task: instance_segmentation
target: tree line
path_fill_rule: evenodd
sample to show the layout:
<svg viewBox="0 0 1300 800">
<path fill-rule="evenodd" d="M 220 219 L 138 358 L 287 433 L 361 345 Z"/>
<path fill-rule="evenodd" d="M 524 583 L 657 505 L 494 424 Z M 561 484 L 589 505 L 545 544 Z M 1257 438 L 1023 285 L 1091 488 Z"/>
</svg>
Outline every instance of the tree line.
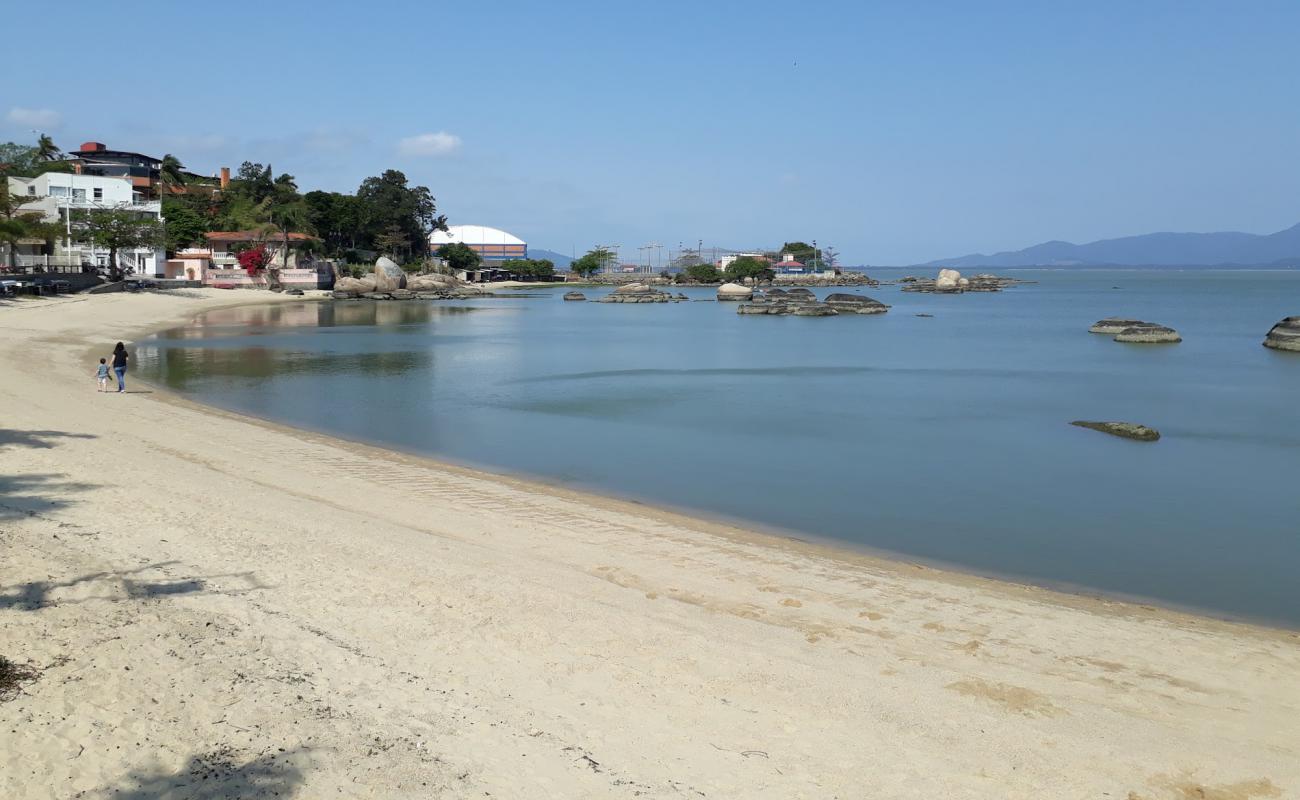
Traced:
<svg viewBox="0 0 1300 800">
<path fill-rule="evenodd" d="M 245 161 L 224 190 L 215 179 L 202 178 L 187 172 L 179 159 L 167 153 L 160 164 L 163 225 L 155 218 L 119 209 L 91 209 L 73 222 L 77 240 L 90 241 L 110 252 L 110 278 L 121 278 L 117 263 L 118 249 L 164 247 L 170 254 L 187 247 L 206 244 L 205 234 L 214 231 L 252 231 L 282 252 L 286 263 L 290 233 L 305 233 L 318 238 L 301 246 L 322 255 L 360 262 L 362 251 L 383 253 L 402 263 L 425 259 L 431 232 L 446 229 L 446 216 L 438 215 L 435 201 L 428 187 L 410 185 L 404 173 L 393 169 L 363 180 L 354 194 L 320 191 L 300 192 L 295 177 L 286 173 L 274 175 L 271 165 Z M 42 239 L 50 245 L 65 234 L 62 226 L 44 221 L 40 214 L 21 210 L 33 198 L 9 192 L 7 177 L 34 177 L 50 171 L 71 172 L 71 165 L 49 136 L 41 135 L 34 146 L 0 142 L 0 241 L 10 244 L 11 257 L 20 240 Z"/>
</svg>

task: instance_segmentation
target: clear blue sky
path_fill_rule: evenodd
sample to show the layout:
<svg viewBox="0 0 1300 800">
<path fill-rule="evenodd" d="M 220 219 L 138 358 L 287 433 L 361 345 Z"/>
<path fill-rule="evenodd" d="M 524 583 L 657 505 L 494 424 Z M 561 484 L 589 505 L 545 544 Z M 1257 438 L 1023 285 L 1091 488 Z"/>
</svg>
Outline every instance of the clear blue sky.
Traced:
<svg viewBox="0 0 1300 800">
<path fill-rule="evenodd" d="M 1160 230 L 1272 232 L 1300 220 L 1300 65 L 1295 54 L 1300 2 L 1245 2 L 656 2 L 372 2 L 334 6 L 323 2 L 64 3 L 55 20 L 41 3 L 14 3 L 4 13 L 7 29 L 32 33 L 31 48 L 14 50 L 0 88 L 0 138 L 28 138 L 32 127 L 46 128 L 65 149 L 94 138 L 117 148 L 178 155 L 195 172 L 252 159 L 295 174 L 301 187 L 353 191 L 361 179 L 391 167 L 430 187 L 450 221 L 508 228 L 535 246 L 563 251 L 617 241 L 627 255 L 649 241 L 746 247 L 799 238 L 836 246 L 847 264 L 895 264 L 1027 246 L 1049 238 L 1081 241 Z"/>
</svg>

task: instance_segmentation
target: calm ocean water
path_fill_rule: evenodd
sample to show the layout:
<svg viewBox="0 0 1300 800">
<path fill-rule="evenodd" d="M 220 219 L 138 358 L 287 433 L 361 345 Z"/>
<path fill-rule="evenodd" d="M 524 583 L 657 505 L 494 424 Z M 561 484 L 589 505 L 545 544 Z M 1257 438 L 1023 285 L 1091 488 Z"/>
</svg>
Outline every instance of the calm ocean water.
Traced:
<svg viewBox="0 0 1300 800">
<path fill-rule="evenodd" d="M 1300 354 L 1275 353 L 1259 344 L 1272 323 L 1300 312 L 1300 271 L 1012 271 L 1037 283 L 997 293 L 944 296 L 901 293 L 897 286 L 861 290 L 894 306 L 887 315 L 813 318 L 737 316 L 734 304 L 698 302 L 663 305 L 565 303 L 557 291 L 456 303 L 320 303 L 219 311 L 139 343 L 136 359 L 144 376 L 204 402 L 304 427 L 485 467 L 719 515 L 991 574 L 1300 626 Z M 1105 316 L 1132 316 L 1177 327 L 1185 342 L 1171 346 L 1122 345 L 1086 330 Z M 1158 444 L 1135 443 L 1067 425 L 1078 418 L 1130 420 L 1158 427 L 1165 436 Z M 875 270 L 873 276 L 892 280 L 907 271 Z"/>
</svg>

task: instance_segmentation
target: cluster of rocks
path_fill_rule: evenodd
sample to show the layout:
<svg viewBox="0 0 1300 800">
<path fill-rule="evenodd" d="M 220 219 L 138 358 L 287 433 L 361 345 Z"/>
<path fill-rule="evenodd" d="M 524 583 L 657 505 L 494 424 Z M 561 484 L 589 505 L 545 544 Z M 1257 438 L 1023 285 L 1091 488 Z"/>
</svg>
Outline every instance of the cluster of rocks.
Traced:
<svg viewBox="0 0 1300 800">
<path fill-rule="evenodd" d="M 1112 435 L 1144 442 L 1153 442 L 1160 439 L 1160 434 L 1158 430 L 1141 424 L 1115 421 L 1098 421 L 1076 420 L 1070 423 L 1072 425 L 1102 432 Z"/>
<path fill-rule="evenodd" d="M 1300 316 L 1291 316 L 1283 319 L 1271 328 L 1263 342 L 1264 346 L 1274 349 L 1287 351 L 1300 352 Z"/>
<path fill-rule="evenodd" d="M 582 292 L 574 291 L 564 293 L 563 298 L 564 301 L 585 301 L 587 300 L 586 296 Z"/>
<path fill-rule="evenodd" d="M 599 298 L 596 302 L 607 303 L 656 303 L 679 302 L 689 299 L 682 294 L 673 295 L 667 292 L 656 289 L 644 283 L 632 283 L 621 286 L 604 297 Z M 570 299 L 566 294 L 566 299 Z"/>
<path fill-rule="evenodd" d="M 1129 343 L 1177 343 L 1183 341 L 1176 330 L 1159 324 L 1138 320 L 1119 318 L 1107 318 L 1098 321 L 1089 328 L 1089 332 L 1114 336 L 1114 341 Z"/>
<path fill-rule="evenodd" d="M 484 292 L 478 287 L 461 282 L 453 276 L 441 274 L 424 274 L 409 276 L 394 262 L 386 257 L 379 257 L 371 274 L 359 278 L 345 277 L 336 279 L 333 294 L 334 299 L 408 300 L 413 299 L 450 299 L 483 296 Z"/>
<path fill-rule="evenodd" d="M 908 276 L 899 280 L 903 285 L 902 292 L 937 293 L 996 292 L 1008 287 L 1032 282 L 1013 278 L 984 273 L 974 275 L 970 277 L 963 277 L 959 271 L 951 269 L 941 269 L 935 279 L 912 276 Z"/>
<path fill-rule="evenodd" d="M 738 314 L 757 315 L 832 316 L 842 314 L 876 314 L 888 312 L 889 306 L 865 295 L 842 293 L 834 293 L 827 296 L 824 301 L 819 302 L 814 294 L 806 288 L 772 289 L 750 302 L 740 305 L 737 309 Z"/>
<path fill-rule="evenodd" d="M 780 276 L 773 281 L 773 285 L 788 286 L 804 286 L 825 287 L 848 286 L 879 286 L 880 282 L 872 279 L 864 273 L 856 272 L 844 272 L 831 276 Z"/>
</svg>

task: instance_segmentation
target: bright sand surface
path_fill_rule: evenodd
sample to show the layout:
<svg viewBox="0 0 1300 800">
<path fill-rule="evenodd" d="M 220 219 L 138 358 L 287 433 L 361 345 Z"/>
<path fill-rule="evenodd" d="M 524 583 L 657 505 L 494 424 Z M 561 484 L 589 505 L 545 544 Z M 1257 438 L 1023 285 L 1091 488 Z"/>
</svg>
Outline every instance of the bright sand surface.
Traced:
<svg viewBox="0 0 1300 800">
<path fill-rule="evenodd" d="M 278 427 L 154 393 L 96 394 L 92 352 L 222 304 L 281 301 L 271 294 L 205 290 L 176 295 L 107 295 L 0 303 L 0 653 L 42 671 L 0 707 L 0 798 L 191 797 L 1097 798 L 1238 800 L 1300 796 L 1300 635 L 1081 597 L 841 552 Z"/>
</svg>

